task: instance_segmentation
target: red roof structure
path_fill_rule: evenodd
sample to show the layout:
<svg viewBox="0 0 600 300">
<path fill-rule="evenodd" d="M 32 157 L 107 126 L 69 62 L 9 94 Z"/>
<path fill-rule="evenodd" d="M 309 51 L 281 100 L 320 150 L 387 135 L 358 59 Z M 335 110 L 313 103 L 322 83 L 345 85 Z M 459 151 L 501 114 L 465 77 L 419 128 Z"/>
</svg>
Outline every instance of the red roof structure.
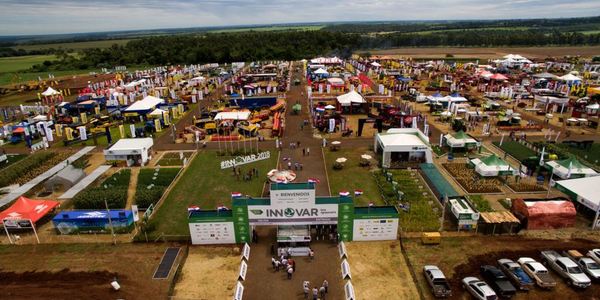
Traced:
<svg viewBox="0 0 600 300">
<path fill-rule="evenodd" d="M 500 81 L 509 79 L 507 77 L 499 73 L 495 73 L 497 74 L 493 74 L 490 78 L 490 79 Z"/>
<path fill-rule="evenodd" d="M 5 210 L 0 213 L 0 220 L 2 221 L 6 219 L 21 220 L 30 220 L 34 223 L 43 217 L 49 212 L 56 207 L 59 206 L 60 202 L 51 200 L 34 200 L 21 196 L 15 202 L 15 203 Z"/>
<path fill-rule="evenodd" d="M 521 220 L 521 224 L 527 229 L 546 229 L 570 227 L 575 226 L 576 214 L 576 210 L 574 204 L 568 200 L 544 200 L 530 201 L 522 199 L 513 199 L 512 204 L 512 212 Z"/>
</svg>

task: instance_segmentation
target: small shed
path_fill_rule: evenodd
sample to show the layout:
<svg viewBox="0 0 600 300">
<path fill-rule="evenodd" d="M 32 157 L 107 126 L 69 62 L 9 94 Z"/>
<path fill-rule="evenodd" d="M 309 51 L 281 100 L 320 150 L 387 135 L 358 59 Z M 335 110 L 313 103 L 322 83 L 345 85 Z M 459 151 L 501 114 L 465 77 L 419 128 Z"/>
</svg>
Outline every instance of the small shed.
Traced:
<svg viewBox="0 0 600 300">
<path fill-rule="evenodd" d="M 511 211 L 519 218 L 524 229 L 555 229 L 575 226 L 577 212 L 573 203 L 567 199 L 563 198 L 556 198 L 554 199 L 516 199 L 512 200 L 512 206 Z"/>
<path fill-rule="evenodd" d="M 85 172 L 81 169 L 77 168 L 72 165 L 69 165 L 63 169 L 49 179 L 44 183 L 45 191 L 52 192 L 56 190 L 66 190 L 70 188 L 86 176 Z"/>
<path fill-rule="evenodd" d="M 126 161 L 128 166 L 139 165 L 144 166 L 151 158 L 151 152 L 153 144 L 153 138 L 133 138 L 131 139 L 120 139 L 108 149 L 104 151 L 105 159 L 108 161 L 114 160 L 121 161 Z"/>
<path fill-rule="evenodd" d="M 479 231 L 483 233 L 497 234 L 504 233 L 514 234 L 519 228 L 520 221 L 511 212 L 507 211 L 500 211 L 496 212 L 480 212 L 480 222 Z"/>
</svg>

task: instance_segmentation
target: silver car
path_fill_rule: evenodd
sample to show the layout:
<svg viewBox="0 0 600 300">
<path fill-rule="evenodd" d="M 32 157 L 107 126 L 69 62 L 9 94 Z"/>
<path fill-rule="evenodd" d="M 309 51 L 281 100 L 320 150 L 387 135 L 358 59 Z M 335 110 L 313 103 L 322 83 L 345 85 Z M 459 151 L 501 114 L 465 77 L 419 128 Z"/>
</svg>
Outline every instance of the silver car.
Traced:
<svg viewBox="0 0 600 300">
<path fill-rule="evenodd" d="M 471 295 L 477 299 L 482 300 L 497 300 L 498 298 L 496 294 L 492 288 L 485 282 L 476 277 L 465 277 L 462 281 L 463 286 Z"/>
</svg>

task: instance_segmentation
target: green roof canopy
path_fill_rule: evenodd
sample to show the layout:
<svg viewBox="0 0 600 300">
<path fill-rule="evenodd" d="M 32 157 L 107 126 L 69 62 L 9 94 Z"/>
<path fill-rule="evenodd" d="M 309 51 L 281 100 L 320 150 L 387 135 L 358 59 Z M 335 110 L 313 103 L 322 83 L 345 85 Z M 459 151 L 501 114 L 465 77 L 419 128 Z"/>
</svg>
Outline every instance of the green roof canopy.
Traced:
<svg viewBox="0 0 600 300">
<path fill-rule="evenodd" d="M 451 135 L 456 139 L 465 139 L 472 138 L 463 131 L 462 130 L 456 133 L 457 134 Z"/>
<path fill-rule="evenodd" d="M 589 168 L 580 162 L 574 157 L 571 157 L 566 159 L 558 161 L 557 162 L 558 164 L 566 168 L 570 168 L 568 167 L 571 166 L 571 169 L 584 169 Z"/>
</svg>

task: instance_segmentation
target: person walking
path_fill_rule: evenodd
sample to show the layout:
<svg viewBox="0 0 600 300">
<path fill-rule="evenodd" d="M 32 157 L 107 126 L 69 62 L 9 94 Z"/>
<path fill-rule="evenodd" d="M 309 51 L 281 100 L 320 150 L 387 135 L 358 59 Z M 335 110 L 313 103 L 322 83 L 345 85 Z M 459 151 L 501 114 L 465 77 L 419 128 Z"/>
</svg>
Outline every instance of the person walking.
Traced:
<svg viewBox="0 0 600 300">
<path fill-rule="evenodd" d="M 306 156 L 309 156 L 310 155 L 310 151 L 309 147 L 306 147 Z"/>
<path fill-rule="evenodd" d="M 319 290 L 320 296 L 321 298 L 319 299 L 324 300 L 325 298 L 325 296 L 326 292 L 324 286 L 321 286 Z"/>
<path fill-rule="evenodd" d="M 292 165 L 291 161 L 288 161 L 288 170 L 291 170 L 292 166 Z"/>
<path fill-rule="evenodd" d="M 305 285 L 304 285 L 303 289 L 304 293 L 304 299 L 308 299 L 308 297 L 310 290 L 309 286 Z"/>
<path fill-rule="evenodd" d="M 301 144 L 299 140 L 298 142 L 297 140 L 296 147 L 300 147 L 300 143 Z"/>
<path fill-rule="evenodd" d="M 272 259 L 272 261 L 271 259 L 273 269 L 275 270 L 275 264 L 276 260 L 273 256 Z"/>
<path fill-rule="evenodd" d="M 306 148 L 303 148 L 302 151 L 304 157 L 306 154 Z"/>
<path fill-rule="evenodd" d="M 276 259 L 274 263 L 275 265 L 275 271 L 278 272 L 279 272 L 281 264 L 281 262 L 277 260 Z"/>
<path fill-rule="evenodd" d="M 313 300 L 318 300 L 318 290 L 316 287 L 312 289 L 313 296 Z"/>
<path fill-rule="evenodd" d="M 328 281 L 326 280 L 324 280 L 322 284 L 322 287 L 326 288 L 325 289 L 325 293 L 328 293 Z"/>
<path fill-rule="evenodd" d="M 309 252 L 309 257 L 311 261 L 314 260 L 314 256 L 315 254 L 313 250 L 311 248 Z"/>
<path fill-rule="evenodd" d="M 292 278 L 292 276 L 293 272 L 294 272 L 292 267 L 289 267 L 287 270 L 287 275 L 289 280 L 293 279 Z"/>
</svg>

